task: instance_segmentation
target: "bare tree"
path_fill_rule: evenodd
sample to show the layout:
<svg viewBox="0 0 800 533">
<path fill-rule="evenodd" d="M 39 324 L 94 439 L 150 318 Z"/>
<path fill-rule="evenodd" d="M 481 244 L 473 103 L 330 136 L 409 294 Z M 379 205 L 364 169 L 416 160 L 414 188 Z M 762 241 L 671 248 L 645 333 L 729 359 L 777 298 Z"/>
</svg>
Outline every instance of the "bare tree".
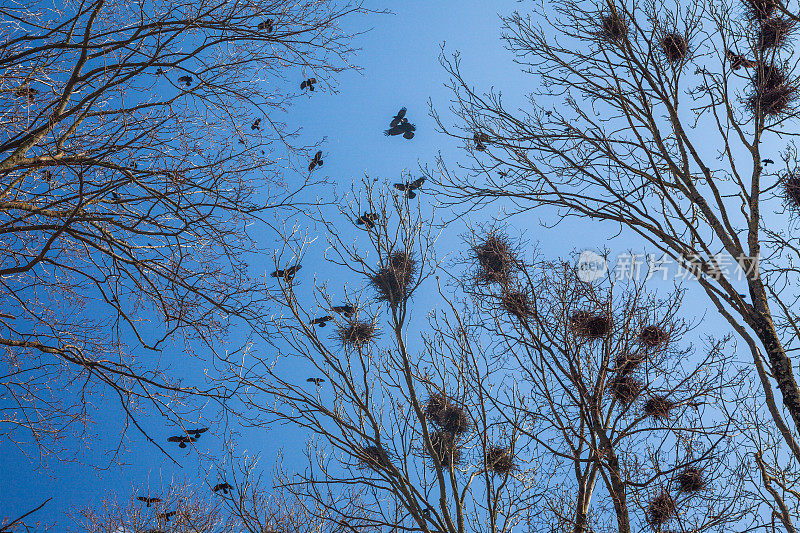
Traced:
<svg viewBox="0 0 800 533">
<path fill-rule="evenodd" d="M 281 176 L 308 155 L 280 114 L 301 93 L 299 80 L 311 78 L 335 91 L 335 74 L 350 67 L 353 33 L 342 29 L 345 18 L 365 11 L 359 1 L 264 0 L 255 2 L 96 0 L 35 7 L 13 2 L 0 6 L 0 128 L 2 265 L 0 269 L 0 345 L 4 346 L 0 435 L 17 443 L 32 441 L 41 453 L 62 452 L 61 439 L 70 433 L 85 438 L 91 413 L 86 396 L 98 392 L 119 399 L 129 422 L 139 426 L 134 413 L 147 403 L 175 422 L 188 414 L 174 410 L 194 394 L 221 404 L 234 393 L 226 385 L 210 387 L 194 376 L 167 371 L 160 354 L 173 349 L 197 359 L 227 342 L 230 323 L 237 321 L 264 335 L 266 307 L 264 278 L 248 273 L 246 259 L 259 248 L 249 234 L 251 226 L 278 208 L 300 207 L 297 192 L 313 182 L 308 177 L 288 190 Z"/>
</svg>

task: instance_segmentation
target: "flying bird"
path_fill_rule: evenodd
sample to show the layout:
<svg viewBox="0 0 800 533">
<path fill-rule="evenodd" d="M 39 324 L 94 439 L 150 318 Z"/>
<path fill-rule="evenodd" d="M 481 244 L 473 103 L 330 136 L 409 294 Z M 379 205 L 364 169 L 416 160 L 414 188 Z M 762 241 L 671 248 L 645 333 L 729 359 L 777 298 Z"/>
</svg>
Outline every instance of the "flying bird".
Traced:
<svg viewBox="0 0 800 533">
<path fill-rule="evenodd" d="M 323 166 L 324 162 L 322 158 L 323 155 L 321 150 L 317 151 L 310 163 L 308 168 L 309 172 L 313 171 L 317 166 Z"/>
<path fill-rule="evenodd" d="M 375 228 L 375 221 L 379 219 L 379 215 L 373 212 L 366 212 L 356 220 L 356 224 L 361 225 L 366 225 L 370 229 Z"/>
<path fill-rule="evenodd" d="M 295 265 L 282 270 L 278 270 L 274 271 L 270 276 L 278 278 L 283 278 L 287 282 L 291 282 L 294 278 L 295 274 L 303 267 L 300 265 Z"/>
<path fill-rule="evenodd" d="M 322 378 L 315 378 L 311 377 L 313 378 L 307 378 L 307 382 L 313 383 L 317 386 L 319 386 L 326 381 Z"/>
<path fill-rule="evenodd" d="M 38 91 L 32 87 L 25 85 L 27 86 L 22 86 L 18 88 L 14 91 L 14 94 L 19 97 L 24 97 L 30 102 L 34 101 Z"/>
<path fill-rule="evenodd" d="M 405 120 L 407 123 L 407 119 L 404 118 L 407 111 L 406 107 L 402 107 L 398 112 L 393 118 L 390 123 L 390 127 L 395 127 Z"/>
<path fill-rule="evenodd" d="M 274 24 L 272 19 L 266 19 L 258 24 L 258 30 L 266 30 L 267 33 L 272 33 L 274 29 L 273 23 Z"/>
<path fill-rule="evenodd" d="M 156 497 L 145 497 L 141 496 L 137 498 L 138 500 L 146 503 L 146 507 L 150 507 L 152 503 L 158 503 L 162 501 L 160 498 Z"/>
<path fill-rule="evenodd" d="M 749 68 L 755 68 L 759 64 L 755 61 L 746 59 L 743 55 L 737 54 L 727 48 L 725 51 L 726 57 L 731 62 L 731 66 L 732 70 L 737 70 L 742 67 Z"/>
<path fill-rule="evenodd" d="M 314 86 L 317 82 L 318 81 L 314 78 L 309 78 L 301 83 L 300 87 L 301 89 L 302 90 L 307 88 L 310 92 L 315 90 Z"/>
<path fill-rule="evenodd" d="M 774 164 L 774 161 L 770 159 L 763 159 L 762 162 L 764 165 L 773 164 Z"/>
<path fill-rule="evenodd" d="M 232 490 L 233 487 L 229 484 L 227 482 L 223 482 L 223 483 L 218 484 L 213 487 L 213 492 L 217 492 L 221 491 L 225 494 L 228 494 L 230 490 Z"/>
<path fill-rule="evenodd" d="M 185 75 L 178 78 L 179 81 L 185 83 L 186 87 L 190 87 L 192 83 L 193 79 L 191 75 Z"/>
<path fill-rule="evenodd" d="M 324 317 L 315 318 L 309 323 L 312 325 L 317 325 L 321 328 L 325 327 L 327 322 L 333 320 L 333 316 L 322 316 Z"/>
<path fill-rule="evenodd" d="M 193 438 L 198 439 L 202 436 L 201 435 L 209 430 L 209 428 L 204 428 L 186 429 L 186 433 L 192 436 Z"/>
<path fill-rule="evenodd" d="M 489 138 L 488 134 L 484 133 L 474 133 L 473 139 L 476 145 L 476 150 L 482 151 L 486 151 L 486 146 L 489 142 Z"/>
<path fill-rule="evenodd" d="M 261 118 L 257 118 L 251 125 L 251 130 L 260 130 L 260 128 Z"/>
<path fill-rule="evenodd" d="M 391 127 L 383 132 L 387 136 L 394 136 L 402 134 L 404 138 L 408 139 L 412 139 L 414 137 L 416 128 L 413 124 L 407 121 L 404 117 L 400 123 Z"/>
<path fill-rule="evenodd" d="M 412 199 L 416 197 L 415 190 L 420 188 L 425 180 L 425 176 L 417 179 L 412 182 L 399 183 L 395 183 L 394 187 L 399 190 L 405 192 L 408 199 Z"/>
<path fill-rule="evenodd" d="M 187 443 L 194 443 L 197 439 L 184 435 L 174 436 L 167 438 L 168 442 L 175 442 L 179 443 L 179 448 L 186 448 Z"/>
<path fill-rule="evenodd" d="M 349 318 L 355 313 L 355 308 L 348 304 L 337 306 L 332 307 L 332 311 L 343 315 Z"/>
<path fill-rule="evenodd" d="M 169 512 L 161 513 L 156 516 L 168 522 L 172 516 L 177 515 L 176 511 L 171 511 Z"/>
</svg>

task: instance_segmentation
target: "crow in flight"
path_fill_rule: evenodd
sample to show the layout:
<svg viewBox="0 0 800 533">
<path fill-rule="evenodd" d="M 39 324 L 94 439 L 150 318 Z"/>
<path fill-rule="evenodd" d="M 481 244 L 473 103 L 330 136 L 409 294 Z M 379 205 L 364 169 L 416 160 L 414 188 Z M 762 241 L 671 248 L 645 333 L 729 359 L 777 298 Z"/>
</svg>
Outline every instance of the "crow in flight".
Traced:
<svg viewBox="0 0 800 533">
<path fill-rule="evenodd" d="M 488 134 L 482 133 L 474 133 L 473 139 L 476 145 L 476 150 L 481 151 L 486 151 L 486 146 L 489 142 L 489 138 Z"/>
<path fill-rule="evenodd" d="M 326 381 L 322 378 L 307 378 L 307 382 L 313 383 L 317 386 L 319 386 Z"/>
<path fill-rule="evenodd" d="M 425 176 L 417 179 L 412 182 L 399 183 L 395 183 L 394 187 L 399 190 L 405 192 L 408 199 L 412 199 L 416 197 L 415 190 L 420 188 L 425 180 Z"/>
<path fill-rule="evenodd" d="M 755 61 L 746 59 L 743 55 L 735 54 L 733 51 L 726 49 L 725 53 L 728 60 L 731 61 L 731 66 L 732 70 L 737 70 L 742 67 L 749 68 L 755 68 L 759 64 Z"/>
<path fill-rule="evenodd" d="M 232 490 L 233 487 L 229 484 L 227 482 L 223 482 L 223 483 L 218 484 L 213 487 L 213 492 L 217 492 L 221 491 L 225 494 L 228 494 L 230 490 Z"/>
<path fill-rule="evenodd" d="M 763 159 L 762 162 L 764 165 L 773 164 L 774 162 L 773 160 L 769 159 Z"/>
<path fill-rule="evenodd" d="M 327 322 L 333 320 L 333 316 L 325 316 L 313 319 L 310 323 L 312 325 L 317 325 L 321 328 L 325 327 Z"/>
<path fill-rule="evenodd" d="M 179 448 L 186 448 L 187 443 L 194 443 L 197 439 L 184 435 L 174 436 L 167 438 L 168 442 L 175 442 L 179 443 Z"/>
<path fill-rule="evenodd" d="M 204 428 L 186 429 L 186 433 L 192 436 L 193 438 L 198 439 L 202 436 L 201 435 L 209 430 L 209 428 Z"/>
<path fill-rule="evenodd" d="M 375 213 L 366 212 L 356 220 L 356 224 L 361 225 L 366 225 L 370 229 L 375 228 L 375 221 L 379 219 L 379 215 Z"/>
<path fill-rule="evenodd" d="M 355 308 L 348 304 L 337 306 L 332 307 L 332 311 L 343 315 L 349 318 L 355 313 Z"/>
<path fill-rule="evenodd" d="M 260 126 L 261 118 L 257 118 L 251 125 L 251 130 L 260 130 Z"/>
<path fill-rule="evenodd" d="M 322 152 L 321 150 L 317 152 L 316 153 L 310 163 L 308 168 L 309 172 L 313 171 L 317 166 L 323 166 L 324 162 L 322 158 Z"/>
<path fill-rule="evenodd" d="M 171 511 L 169 512 L 161 513 L 157 515 L 157 517 L 163 519 L 168 522 L 172 516 L 177 515 L 176 511 Z"/>
<path fill-rule="evenodd" d="M 390 123 L 390 127 L 395 127 L 402 123 L 405 119 L 406 122 L 408 120 L 404 118 L 407 110 L 405 106 L 398 111 L 398 112 L 393 118 Z"/>
<path fill-rule="evenodd" d="M 145 497 L 141 496 L 137 498 L 138 500 L 146 503 L 146 507 L 150 507 L 152 503 L 158 503 L 162 501 L 160 498 L 154 497 Z"/>
<path fill-rule="evenodd" d="M 313 91 L 315 90 L 314 86 L 317 82 L 318 81 L 314 78 L 310 78 L 302 82 L 300 86 L 301 90 L 308 88 L 309 91 Z"/>
<path fill-rule="evenodd" d="M 178 78 L 179 81 L 184 83 L 187 87 L 191 87 L 192 82 L 193 80 L 192 76 L 188 75 L 185 75 Z"/>
<path fill-rule="evenodd" d="M 385 130 L 384 133 L 387 136 L 394 136 L 402 134 L 405 139 L 411 139 L 414 137 L 416 128 L 413 124 L 407 121 L 404 117 L 399 125 L 393 126 L 389 129 Z"/>
<path fill-rule="evenodd" d="M 270 276 L 278 278 L 283 278 L 287 282 L 291 282 L 294 278 L 295 274 L 302 268 L 301 265 L 295 265 L 290 267 L 283 270 L 278 270 L 274 271 Z"/>
<path fill-rule="evenodd" d="M 272 33 L 274 29 L 273 23 L 274 24 L 272 19 L 266 19 L 258 24 L 258 30 L 266 30 L 267 33 Z"/>
</svg>

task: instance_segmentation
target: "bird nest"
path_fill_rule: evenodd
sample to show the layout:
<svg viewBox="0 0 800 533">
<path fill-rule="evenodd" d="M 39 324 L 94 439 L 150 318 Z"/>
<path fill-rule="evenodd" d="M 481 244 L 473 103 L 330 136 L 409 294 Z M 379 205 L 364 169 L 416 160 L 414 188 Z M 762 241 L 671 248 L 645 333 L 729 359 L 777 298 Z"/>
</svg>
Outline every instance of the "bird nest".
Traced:
<svg viewBox="0 0 800 533">
<path fill-rule="evenodd" d="M 797 88 L 795 84 L 789 83 L 785 74 L 780 68 L 774 65 L 763 64 L 758 66 L 753 80 L 754 90 L 747 102 L 751 110 L 756 114 L 761 113 L 766 116 L 777 116 L 785 113 L 788 109 L 790 103 L 797 97 Z"/>
<path fill-rule="evenodd" d="M 354 347 L 361 347 L 374 340 L 377 336 L 377 329 L 374 323 L 352 320 L 339 327 L 336 335 L 345 347 L 349 346 Z"/>
<path fill-rule="evenodd" d="M 669 334 L 663 327 L 656 325 L 648 325 L 642 329 L 639 335 L 639 341 L 648 348 L 656 348 L 667 342 L 669 339 Z"/>
<path fill-rule="evenodd" d="M 687 39 L 682 35 L 678 33 L 668 33 L 661 38 L 660 43 L 661 50 L 668 62 L 675 64 L 682 62 L 687 58 L 689 50 L 689 45 Z"/>
<path fill-rule="evenodd" d="M 751 21 L 757 21 L 762 23 L 774 15 L 777 9 L 777 0 L 744 0 L 744 4 L 746 15 Z"/>
<path fill-rule="evenodd" d="M 378 300 L 382 301 L 386 301 L 394 305 L 407 298 L 408 289 L 416 272 L 416 261 L 408 254 L 404 252 L 393 252 L 389 259 L 389 263 L 386 267 L 382 268 L 370 277 L 371 283 L 378 294 Z"/>
<path fill-rule="evenodd" d="M 500 475 L 506 475 L 512 471 L 515 467 L 514 463 L 514 459 L 508 448 L 497 445 L 493 445 L 488 448 L 486 452 L 485 461 L 486 466 L 494 473 Z"/>
<path fill-rule="evenodd" d="M 688 493 L 694 493 L 703 489 L 706 484 L 702 469 L 692 466 L 686 468 L 680 473 L 675 478 L 678 483 L 678 487 L 681 492 Z"/>
<path fill-rule="evenodd" d="M 617 372 L 621 374 L 628 374 L 632 372 L 640 366 L 644 362 L 645 358 L 644 354 L 640 353 L 626 352 L 616 356 L 615 360 Z"/>
<path fill-rule="evenodd" d="M 647 400 L 644 405 L 644 411 L 646 415 L 659 419 L 665 419 L 669 417 L 671 410 L 675 407 L 675 403 L 663 396 L 654 396 Z"/>
<path fill-rule="evenodd" d="M 361 449 L 361 453 L 359 456 L 359 460 L 363 466 L 377 471 L 390 465 L 390 460 L 387 452 L 383 448 L 376 446 L 368 446 Z"/>
<path fill-rule="evenodd" d="M 454 466 L 460 464 L 462 457 L 462 452 L 458 445 L 457 440 L 455 435 L 445 430 L 438 430 L 429 434 L 430 438 L 432 451 L 444 467 Z M 434 459 L 432 464 L 435 465 L 435 460 L 432 454 L 430 459 Z"/>
<path fill-rule="evenodd" d="M 608 389 L 616 400 L 624 404 L 631 404 L 637 398 L 641 391 L 642 386 L 640 382 L 631 376 L 625 375 L 617 375 L 608 383 Z"/>
<path fill-rule="evenodd" d="M 532 307 L 527 295 L 523 291 L 510 290 L 508 291 L 503 291 L 500 300 L 500 305 L 503 310 L 521 320 L 524 320 L 528 317 L 533 314 Z"/>
<path fill-rule="evenodd" d="M 626 36 L 628 29 L 626 22 L 622 16 L 614 9 L 612 12 L 602 16 L 600 23 L 601 27 L 600 31 L 600 35 L 604 40 L 612 42 L 619 42 Z"/>
<path fill-rule="evenodd" d="M 600 339 L 606 337 L 611 331 L 613 325 L 613 321 L 611 316 L 605 313 L 594 315 L 587 311 L 576 311 L 570 318 L 570 327 L 575 335 L 591 340 Z"/>
<path fill-rule="evenodd" d="M 662 492 L 649 503 L 647 511 L 647 517 L 650 524 L 655 525 L 661 525 L 667 522 L 675 513 L 677 506 L 675 501 L 670 494 L 666 492 Z"/>
<path fill-rule="evenodd" d="M 787 44 L 789 35 L 794 26 L 794 22 L 778 17 L 766 19 L 759 29 L 757 36 L 758 47 L 763 51 L 770 49 L 778 49 L 782 48 Z"/>
<path fill-rule="evenodd" d="M 454 435 L 459 435 L 468 431 L 471 426 L 471 422 L 465 410 L 461 407 L 455 404 L 447 397 L 439 392 L 430 396 L 425 407 L 425 414 L 427 419 L 441 428 L 445 431 Z"/>
<path fill-rule="evenodd" d="M 793 173 L 786 176 L 782 179 L 785 198 L 786 202 L 792 207 L 796 209 L 800 209 L 800 175 L 799 175 Z"/>
<path fill-rule="evenodd" d="M 472 250 L 475 259 L 479 265 L 478 281 L 483 284 L 497 283 L 504 284 L 508 282 L 512 273 L 517 265 L 517 260 L 515 252 L 506 236 L 497 232 L 490 232 L 483 241 L 473 245 Z"/>
</svg>

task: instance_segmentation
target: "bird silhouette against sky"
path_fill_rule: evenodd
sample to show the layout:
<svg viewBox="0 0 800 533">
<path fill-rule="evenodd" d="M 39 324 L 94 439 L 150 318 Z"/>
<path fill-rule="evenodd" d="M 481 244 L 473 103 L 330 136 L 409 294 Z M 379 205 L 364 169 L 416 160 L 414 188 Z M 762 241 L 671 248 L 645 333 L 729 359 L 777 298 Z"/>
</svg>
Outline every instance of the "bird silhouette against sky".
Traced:
<svg viewBox="0 0 800 533">
<path fill-rule="evenodd" d="M 218 484 L 213 487 L 213 492 L 218 492 L 222 490 L 223 494 L 228 494 L 233 487 L 229 484 L 227 482 L 223 482 Z"/>
<path fill-rule="evenodd" d="M 407 111 L 406 107 L 402 107 L 398 112 L 393 118 L 390 122 L 390 127 L 394 127 L 399 125 L 404 119 L 405 115 Z"/>
<path fill-rule="evenodd" d="M 198 439 L 202 436 L 201 435 L 209 430 L 209 428 L 204 428 L 186 429 L 186 433 L 192 436 L 193 438 Z"/>
<path fill-rule="evenodd" d="M 732 70 L 738 70 L 743 67 L 748 68 L 755 68 L 759 64 L 755 61 L 746 59 L 743 55 L 737 54 L 730 50 L 726 48 L 725 52 L 727 59 L 731 62 L 731 66 Z"/>
<path fill-rule="evenodd" d="M 193 80 L 192 76 L 188 75 L 185 75 L 178 78 L 179 81 L 185 84 L 186 87 L 191 87 Z"/>
<path fill-rule="evenodd" d="M 313 171 L 317 166 L 323 166 L 324 162 L 322 158 L 323 155 L 321 150 L 317 151 L 310 163 L 308 168 L 309 172 Z"/>
<path fill-rule="evenodd" d="M 188 443 L 194 443 L 197 439 L 194 438 L 187 435 L 181 435 L 177 436 L 172 436 L 167 439 L 168 442 L 179 443 L 179 448 L 186 448 Z"/>
<path fill-rule="evenodd" d="M 352 305 L 346 304 L 344 305 L 336 306 L 332 307 L 332 311 L 343 315 L 349 318 L 355 313 L 355 309 Z"/>
<path fill-rule="evenodd" d="M 170 512 L 166 512 L 158 514 L 157 517 L 164 520 L 168 522 L 171 518 L 172 517 L 177 514 L 176 511 L 168 511 Z"/>
<path fill-rule="evenodd" d="M 366 225 L 370 229 L 375 228 L 375 221 L 379 219 L 379 215 L 373 212 L 366 212 L 356 220 L 356 224 L 361 225 Z"/>
<path fill-rule="evenodd" d="M 141 496 L 137 497 L 138 500 L 146 503 L 146 507 L 150 507 L 153 503 L 158 503 L 162 501 L 160 498 L 156 497 L 148 497 Z"/>
<path fill-rule="evenodd" d="M 317 82 L 316 78 L 310 78 L 308 79 L 303 81 L 300 86 L 301 90 L 308 89 L 308 90 L 313 92 L 315 90 L 314 86 Z"/>
<path fill-rule="evenodd" d="M 317 386 L 319 386 L 326 381 L 322 378 L 319 378 L 311 377 L 306 379 L 307 382 L 313 383 Z"/>
<path fill-rule="evenodd" d="M 319 325 L 320 328 L 324 328 L 327 324 L 328 321 L 332 321 L 334 317 L 330 316 L 324 316 L 316 318 L 315 318 L 309 323 L 312 325 Z"/>
<path fill-rule="evenodd" d="M 763 159 L 762 162 L 764 165 L 773 164 L 774 164 L 774 161 L 770 159 Z"/>
<path fill-rule="evenodd" d="M 257 118 L 251 125 L 251 130 L 260 130 L 260 128 L 261 118 Z"/>
<path fill-rule="evenodd" d="M 258 30 L 265 30 L 268 34 L 273 32 L 274 28 L 274 24 L 273 20 L 269 18 L 261 22 L 257 25 Z"/>
<path fill-rule="evenodd" d="M 489 136 L 485 133 L 475 133 L 473 136 L 473 140 L 476 145 L 476 150 L 481 151 L 486 151 L 486 145 L 489 141 Z"/>
<path fill-rule="evenodd" d="M 407 121 L 404 117 L 399 125 L 393 126 L 383 132 L 387 136 L 393 136 L 402 135 L 406 139 L 411 139 L 414 137 L 416 128 L 413 124 Z"/>
<path fill-rule="evenodd" d="M 274 271 L 270 276 L 277 278 L 283 278 L 287 282 L 291 282 L 296 274 L 302 267 L 301 265 L 295 265 L 285 269 L 279 270 Z"/>
<path fill-rule="evenodd" d="M 399 190 L 405 192 L 405 194 L 408 199 L 412 199 L 416 197 L 416 193 L 415 190 L 419 189 L 424 182 L 426 177 L 421 177 L 411 182 L 399 183 L 395 183 L 394 187 Z"/>
</svg>

